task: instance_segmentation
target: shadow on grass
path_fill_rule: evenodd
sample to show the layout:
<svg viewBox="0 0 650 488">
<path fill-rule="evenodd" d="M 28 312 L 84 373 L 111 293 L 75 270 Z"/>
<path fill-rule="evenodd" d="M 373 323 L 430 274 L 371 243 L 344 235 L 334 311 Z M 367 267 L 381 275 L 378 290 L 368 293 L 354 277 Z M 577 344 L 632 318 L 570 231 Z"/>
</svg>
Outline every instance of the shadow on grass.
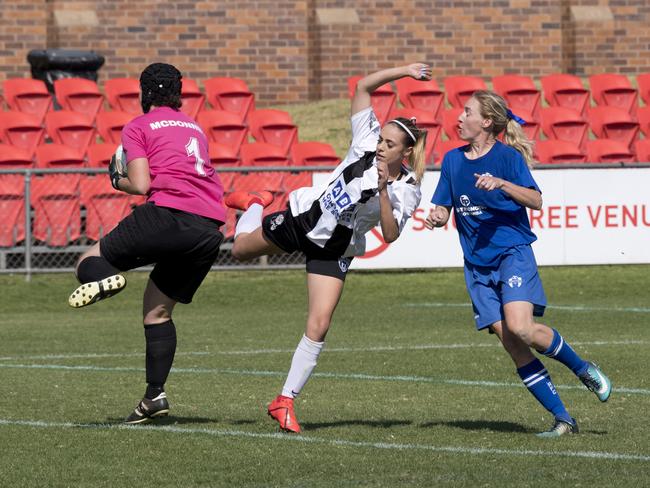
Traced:
<svg viewBox="0 0 650 488">
<path fill-rule="evenodd" d="M 440 426 L 458 428 L 466 430 L 477 431 L 485 430 L 497 432 L 522 433 L 530 434 L 539 432 L 537 430 L 531 429 L 520 424 L 506 421 L 484 421 L 462 420 L 456 421 L 447 421 L 429 422 L 420 424 L 420 427 L 427 428 Z"/>
<path fill-rule="evenodd" d="M 385 420 L 381 421 L 361 420 L 341 420 L 341 421 L 314 423 L 301 423 L 302 430 L 315 430 L 327 428 L 331 428 L 349 426 L 363 426 L 377 428 L 390 428 L 396 426 L 411 425 L 412 421 L 396 420 Z"/>
<path fill-rule="evenodd" d="M 152 421 L 145 423 L 141 425 L 151 425 L 160 426 L 173 425 L 196 424 L 218 423 L 217 418 L 191 417 L 167 416 L 153 419 Z M 124 418 L 110 417 L 112 418 L 107 418 L 105 424 L 124 424 Z"/>
<path fill-rule="evenodd" d="M 438 426 L 459 428 L 461 429 L 475 431 L 487 430 L 495 432 L 534 434 L 541 432 L 542 429 L 533 429 L 520 424 L 506 421 L 482 421 L 460 420 L 458 421 L 449 421 L 429 422 L 420 424 L 421 428 L 437 427 Z M 598 430 L 587 430 L 581 429 L 580 434 L 601 435 L 607 435 L 608 431 Z"/>
</svg>

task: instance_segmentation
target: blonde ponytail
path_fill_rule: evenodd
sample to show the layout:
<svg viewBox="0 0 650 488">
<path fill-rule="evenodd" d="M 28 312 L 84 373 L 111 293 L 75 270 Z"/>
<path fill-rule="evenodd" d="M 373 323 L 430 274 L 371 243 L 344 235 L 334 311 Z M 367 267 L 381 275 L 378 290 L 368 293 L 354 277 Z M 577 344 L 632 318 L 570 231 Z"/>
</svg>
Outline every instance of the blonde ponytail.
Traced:
<svg viewBox="0 0 650 488">
<path fill-rule="evenodd" d="M 399 127 L 405 133 L 404 141 L 407 146 L 413 148 L 409 157 L 409 168 L 415 173 L 417 182 L 421 182 L 426 168 L 426 146 L 427 130 L 418 128 L 415 122 L 415 118 L 409 119 L 399 117 L 388 122 L 394 124 Z"/>
<path fill-rule="evenodd" d="M 416 141 L 413 147 L 413 149 L 409 157 L 409 166 L 415 174 L 417 182 L 421 182 L 426 168 L 426 147 L 427 130 L 419 130 Z"/>
<path fill-rule="evenodd" d="M 472 97 L 479 101 L 481 116 L 485 119 L 491 120 L 492 124 L 489 129 L 491 133 L 495 138 L 502 132 L 504 132 L 504 142 L 520 152 L 528 166 L 532 167 L 535 162 L 533 152 L 533 142 L 527 137 L 519 123 L 508 115 L 508 110 L 506 101 L 500 96 L 493 92 L 485 90 L 480 90 L 473 93 Z"/>
<path fill-rule="evenodd" d="M 506 144 L 511 146 L 521 153 L 525 161 L 529 168 L 532 168 L 535 163 L 533 152 L 533 143 L 525 134 L 520 124 L 513 119 L 509 119 L 506 126 L 504 136 L 504 141 Z"/>
</svg>

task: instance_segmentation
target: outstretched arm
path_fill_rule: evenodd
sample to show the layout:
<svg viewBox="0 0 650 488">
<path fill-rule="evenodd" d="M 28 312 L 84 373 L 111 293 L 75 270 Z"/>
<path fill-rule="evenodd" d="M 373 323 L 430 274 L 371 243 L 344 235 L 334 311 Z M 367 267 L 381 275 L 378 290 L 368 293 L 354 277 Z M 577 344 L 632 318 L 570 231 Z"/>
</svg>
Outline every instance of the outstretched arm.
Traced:
<svg viewBox="0 0 650 488">
<path fill-rule="evenodd" d="M 351 115 L 355 114 L 371 105 L 371 93 L 384 84 L 404 77 L 409 76 L 417 80 L 430 80 L 432 75 L 430 66 L 423 63 L 415 63 L 410 65 L 382 70 L 371 74 L 361 79 L 357 84 L 356 90 L 351 103 Z"/>
</svg>

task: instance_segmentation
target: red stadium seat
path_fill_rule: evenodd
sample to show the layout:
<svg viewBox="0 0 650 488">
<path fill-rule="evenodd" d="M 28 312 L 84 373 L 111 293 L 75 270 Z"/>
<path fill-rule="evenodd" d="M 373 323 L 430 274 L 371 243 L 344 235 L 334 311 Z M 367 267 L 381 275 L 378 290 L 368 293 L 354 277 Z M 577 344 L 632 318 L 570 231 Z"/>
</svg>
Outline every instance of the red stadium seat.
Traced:
<svg viewBox="0 0 650 488">
<path fill-rule="evenodd" d="M 65 110 L 50 112 L 46 115 L 45 124 L 48 135 L 54 143 L 66 145 L 79 150 L 83 155 L 91 143 L 95 142 L 96 132 L 87 115 L 81 113 Z"/>
<path fill-rule="evenodd" d="M 234 236 L 237 220 L 237 215 L 234 209 L 227 208 L 226 216 L 226 220 L 225 225 L 221 227 L 220 231 L 224 234 L 225 239 L 229 239 Z"/>
<path fill-rule="evenodd" d="M 585 163 L 587 160 L 587 155 L 582 151 L 578 145 L 570 141 L 564 140 L 546 140 L 535 142 L 534 151 L 536 157 L 541 164 L 580 163 Z"/>
<path fill-rule="evenodd" d="M 113 189 L 109 179 L 103 175 L 86 176 L 81 179 L 80 190 L 80 202 L 86 209 L 86 220 L 85 233 L 87 237 L 96 241 L 103 237 L 131 212 L 130 195 Z"/>
<path fill-rule="evenodd" d="M 416 120 L 417 126 L 427 131 L 427 136 L 425 150 L 425 160 L 427 165 L 434 163 L 434 148 L 441 136 L 442 126 L 433 113 L 422 110 L 406 108 L 395 110 L 392 115 L 393 118 L 402 117 L 409 119 L 415 116 Z"/>
<path fill-rule="evenodd" d="M 198 85 L 194 80 L 183 78 L 182 80 L 181 97 L 182 105 L 180 110 L 191 118 L 196 119 L 197 115 L 203 108 L 205 100 L 205 97 L 200 90 Z"/>
<path fill-rule="evenodd" d="M 97 115 L 96 122 L 97 131 L 104 142 L 108 143 L 121 144 L 121 132 L 124 126 L 134 118 L 133 114 L 121 111 L 110 111 L 106 112 L 101 112 Z"/>
<path fill-rule="evenodd" d="M 52 144 L 44 144 L 37 147 L 36 152 L 36 168 L 77 168 L 85 166 L 84 158 L 83 154 L 80 150 L 63 144 L 54 143 Z"/>
<path fill-rule="evenodd" d="M 650 73 L 642 74 L 636 76 L 638 88 L 642 99 L 646 105 L 646 106 L 650 105 Z"/>
<path fill-rule="evenodd" d="M 639 162 L 650 163 L 650 139 L 647 138 L 642 140 L 637 141 L 634 146 L 634 151 L 636 155 L 636 160 Z"/>
<path fill-rule="evenodd" d="M 0 112 L 0 141 L 22 149 L 28 152 L 31 157 L 34 154 L 36 147 L 45 141 L 45 131 L 42 127 L 41 123 L 36 116 L 16 111 L 10 111 L 6 112 Z"/>
<path fill-rule="evenodd" d="M 396 95 L 390 84 L 384 84 L 376 89 L 371 95 L 371 102 L 373 109 L 378 121 L 383 125 L 386 121 L 393 110 L 396 100 Z M 348 78 L 348 85 L 349 97 L 352 98 L 356 90 L 356 86 L 358 82 L 363 77 L 359 76 L 355 76 Z"/>
<path fill-rule="evenodd" d="M 453 76 L 445 78 L 444 82 L 445 90 L 447 94 L 447 98 L 452 107 L 457 108 L 463 108 L 466 102 L 476 90 L 486 90 L 487 88 L 485 83 L 481 78 L 469 76 Z"/>
<path fill-rule="evenodd" d="M 591 129 L 598 139 L 611 139 L 618 140 L 626 144 L 628 148 L 631 148 L 634 142 L 638 138 L 639 128 L 639 123 L 634 120 L 629 112 L 617 107 L 611 106 L 598 106 L 590 109 L 589 114 L 589 118 Z"/>
<path fill-rule="evenodd" d="M 587 141 L 587 148 L 588 162 L 593 163 L 616 163 L 623 162 L 627 163 L 636 161 L 634 155 L 626 144 L 620 141 L 611 139 L 600 139 L 596 140 Z"/>
<path fill-rule="evenodd" d="M 336 166 L 342 161 L 336 154 L 332 146 L 329 144 L 321 142 L 303 142 L 294 144 L 291 150 L 291 158 L 294 165 L 301 166 Z"/>
<path fill-rule="evenodd" d="M 267 143 L 254 143 L 242 145 L 240 152 L 243 166 L 289 166 L 289 161 L 285 152 L 278 147 Z M 249 191 L 263 189 L 278 193 L 282 193 L 282 181 L 285 173 L 281 172 L 267 171 L 269 172 L 254 172 L 247 174 L 241 174 L 235 177 L 233 184 L 233 190 L 244 190 Z"/>
<path fill-rule="evenodd" d="M 539 120 L 540 101 L 541 95 L 531 77 L 511 74 L 509 75 L 496 76 L 492 79 L 494 91 L 501 95 L 506 101 L 509 107 L 513 112 L 518 113 L 523 109 L 531 114 L 534 120 Z"/>
<path fill-rule="evenodd" d="M 409 77 L 399 79 L 395 81 L 400 102 L 404 107 L 418 109 L 432 113 L 436 120 L 441 121 L 442 111 L 444 104 L 444 94 L 435 81 L 436 80 L 422 81 L 416 80 Z"/>
<path fill-rule="evenodd" d="M 467 142 L 460 139 L 450 139 L 452 140 L 440 141 L 439 144 L 435 147 L 434 152 L 435 157 L 434 160 L 437 165 L 441 164 L 445 154 L 453 149 L 467 145 Z"/>
<path fill-rule="evenodd" d="M 250 191 L 265 190 L 270 191 L 277 195 L 283 192 L 283 172 L 266 171 L 262 172 L 239 173 L 234 178 L 232 184 L 232 191 Z"/>
<path fill-rule="evenodd" d="M 575 110 L 558 106 L 543 109 L 541 115 L 543 130 L 547 138 L 572 142 L 583 150 L 586 148 L 586 142 L 588 138 L 588 122 Z"/>
<path fill-rule="evenodd" d="M 107 168 L 113 155 L 114 155 L 118 145 L 114 143 L 101 143 L 97 144 L 91 144 L 88 148 L 87 152 L 88 160 L 88 166 L 98 168 Z"/>
<path fill-rule="evenodd" d="M 584 116 L 589 105 L 589 100 L 590 92 L 583 87 L 582 82 L 577 76 L 566 74 L 553 74 L 541 78 L 541 82 L 545 99 L 550 106 L 555 107 L 562 107 L 575 110 Z"/>
<path fill-rule="evenodd" d="M 641 130 L 646 138 L 650 138 L 650 105 L 642 107 L 638 108 L 637 117 Z"/>
<path fill-rule="evenodd" d="M 136 116 L 142 114 L 142 109 L 140 101 L 140 89 L 139 80 L 132 78 L 114 78 L 108 80 L 104 83 L 104 87 L 109 104 L 113 110 L 126 112 Z"/>
<path fill-rule="evenodd" d="M 91 123 L 93 123 L 97 114 L 101 109 L 104 99 L 97 85 L 94 81 L 82 78 L 65 78 L 54 81 L 55 96 L 62 109 L 77 112 L 85 115 L 89 118 Z"/>
<path fill-rule="evenodd" d="M 262 142 L 279 146 L 287 155 L 293 143 L 297 142 L 298 134 L 298 128 L 293 122 L 289 113 L 280 110 L 268 109 L 263 110 L 257 110 L 250 112 L 248 119 L 250 126 L 251 133 L 257 142 Z"/>
<path fill-rule="evenodd" d="M 16 110 L 34 116 L 42 123 L 46 113 L 52 108 L 52 97 L 45 84 L 42 80 L 16 78 L 14 79 L 8 79 L 3 82 L 4 98 L 10 110 Z"/>
<path fill-rule="evenodd" d="M 238 153 L 241 146 L 247 139 L 248 133 L 248 128 L 241 120 L 238 114 L 222 110 L 205 110 L 199 113 L 197 120 L 207 137 L 208 141 L 230 146 Z"/>
<path fill-rule="evenodd" d="M 213 77 L 204 81 L 208 101 L 214 109 L 228 111 L 239 115 L 241 121 L 246 121 L 249 112 L 255 108 L 254 95 L 243 80 L 236 78 Z"/>
<path fill-rule="evenodd" d="M 313 172 L 302 171 L 304 172 L 292 172 L 284 173 L 283 183 L 285 192 L 290 192 L 294 190 L 299 188 L 308 187 L 312 186 L 313 182 Z"/>
<path fill-rule="evenodd" d="M 458 119 L 462 112 L 463 112 L 463 108 L 452 108 L 443 112 L 443 128 L 445 133 L 450 140 L 458 140 L 460 139 L 458 131 Z"/>
<path fill-rule="evenodd" d="M 25 238 L 25 218 L 24 195 L 25 187 L 23 175 L 16 175 L 2 174 L 0 177 L 0 214 L 2 217 L 0 220 L 0 247 L 12 247 Z"/>
<path fill-rule="evenodd" d="M 80 237 L 81 222 L 79 185 L 80 175 L 51 175 L 41 176 L 33 179 L 32 186 L 31 203 L 34 209 L 33 230 L 34 238 L 50 246 L 64 246 Z"/>
<path fill-rule="evenodd" d="M 212 166 L 217 169 L 220 167 L 233 167 L 242 165 L 238 153 L 238 149 L 228 145 L 211 142 L 209 144 L 209 155 Z"/>
<path fill-rule="evenodd" d="M 232 191 L 233 186 L 233 182 L 237 174 L 233 172 L 218 172 L 218 176 L 222 184 L 224 190 L 224 194 Z"/>
<path fill-rule="evenodd" d="M 246 144 L 242 145 L 240 152 L 243 167 L 244 166 L 287 166 L 290 164 L 286 154 L 280 147 L 272 144 L 261 142 L 255 142 L 257 143 Z"/>
<path fill-rule="evenodd" d="M 25 169 L 33 167 L 33 162 L 32 155 L 24 149 L 9 145 L 0 143 L 0 169 Z"/>
<path fill-rule="evenodd" d="M 633 88 L 627 76 L 618 74 L 602 74 L 590 76 L 589 79 L 592 95 L 597 105 L 602 106 L 608 106 L 621 108 L 634 116 L 636 115 L 638 94 L 637 90 Z"/>
</svg>

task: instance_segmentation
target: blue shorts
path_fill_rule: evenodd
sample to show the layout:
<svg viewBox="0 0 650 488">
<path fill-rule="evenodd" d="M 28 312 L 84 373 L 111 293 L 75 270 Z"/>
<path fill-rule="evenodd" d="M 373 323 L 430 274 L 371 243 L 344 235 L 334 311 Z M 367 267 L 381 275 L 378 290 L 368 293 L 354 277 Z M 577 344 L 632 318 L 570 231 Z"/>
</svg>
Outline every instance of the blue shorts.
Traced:
<svg viewBox="0 0 650 488">
<path fill-rule="evenodd" d="M 521 245 L 506 250 L 497 265 L 488 267 L 477 266 L 465 261 L 465 278 L 468 291 L 472 302 L 477 330 L 481 330 L 495 323 L 504 319 L 503 304 L 515 301 L 525 301 L 533 304 L 533 316 L 542 316 L 547 303 L 541 280 L 538 273 L 536 261 L 530 245 Z"/>
</svg>

